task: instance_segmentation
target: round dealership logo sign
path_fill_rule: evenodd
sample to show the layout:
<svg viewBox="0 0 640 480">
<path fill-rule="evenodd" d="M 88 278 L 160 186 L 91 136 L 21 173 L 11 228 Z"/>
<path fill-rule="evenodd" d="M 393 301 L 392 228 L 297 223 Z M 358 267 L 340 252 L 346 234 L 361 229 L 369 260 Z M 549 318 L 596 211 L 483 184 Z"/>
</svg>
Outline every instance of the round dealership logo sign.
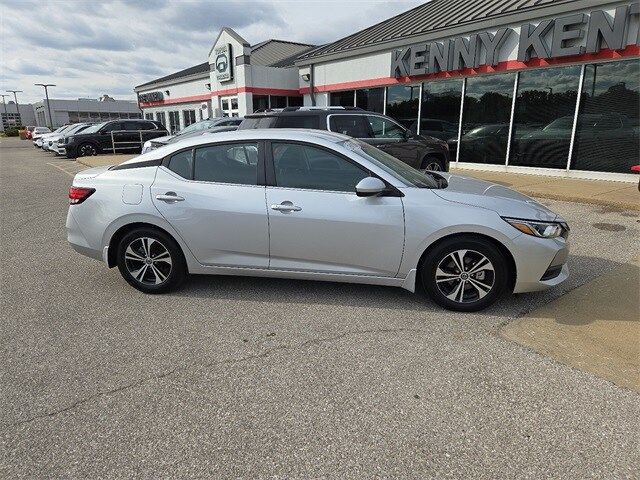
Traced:
<svg viewBox="0 0 640 480">
<path fill-rule="evenodd" d="M 227 70 L 228 64 L 228 59 L 226 55 L 227 54 L 221 53 L 216 58 L 215 64 L 216 66 L 216 70 L 219 72 L 224 72 Z"/>
</svg>

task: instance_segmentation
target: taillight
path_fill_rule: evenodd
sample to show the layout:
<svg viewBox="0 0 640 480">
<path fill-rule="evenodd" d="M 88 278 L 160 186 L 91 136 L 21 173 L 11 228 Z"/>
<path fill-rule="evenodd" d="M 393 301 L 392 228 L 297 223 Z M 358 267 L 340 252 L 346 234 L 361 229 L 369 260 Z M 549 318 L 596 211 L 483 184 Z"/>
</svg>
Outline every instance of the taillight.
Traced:
<svg viewBox="0 0 640 480">
<path fill-rule="evenodd" d="M 93 188 L 75 187 L 73 186 L 69 188 L 69 202 L 71 205 L 75 205 L 79 204 L 83 202 L 91 195 L 95 192 L 95 189 Z"/>
</svg>

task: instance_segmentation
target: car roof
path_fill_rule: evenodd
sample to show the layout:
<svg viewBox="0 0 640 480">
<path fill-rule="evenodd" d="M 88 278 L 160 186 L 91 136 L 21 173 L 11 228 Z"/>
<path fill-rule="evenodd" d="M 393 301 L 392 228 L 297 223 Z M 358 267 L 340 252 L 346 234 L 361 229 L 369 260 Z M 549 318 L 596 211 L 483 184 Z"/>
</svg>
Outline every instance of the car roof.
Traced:
<svg viewBox="0 0 640 480">
<path fill-rule="evenodd" d="M 323 130 L 309 129 L 272 129 L 253 129 L 219 132 L 214 135 L 201 135 L 170 144 L 164 146 L 141 155 L 123 163 L 125 164 L 134 163 L 161 158 L 183 149 L 208 144 L 235 141 L 267 140 L 282 141 L 302 141 L 323 143 L 338 143 L 352 138 L 338 133 Z"/>
</svg>

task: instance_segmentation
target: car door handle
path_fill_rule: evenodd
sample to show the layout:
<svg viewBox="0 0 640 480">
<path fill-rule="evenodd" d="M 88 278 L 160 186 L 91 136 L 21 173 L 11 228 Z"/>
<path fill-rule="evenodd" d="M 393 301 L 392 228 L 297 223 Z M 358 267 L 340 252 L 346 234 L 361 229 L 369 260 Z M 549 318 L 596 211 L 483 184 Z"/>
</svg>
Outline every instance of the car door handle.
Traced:
<svg viewBox="0 0 640 480">
<path fill-rule="evenodd" d="M 167 193 L 163 195 L 163 194 L 156 195 L 156 199 L 160 201 L 171 203 L 183 201 L 185 200 L 183 197 L 179 196 L 174 192 L 167 192 Z"/>
<path fill-rule="evenodd" d="M 271 205 L 270 209 L 283 212 L 300 211 L 302 210 L 302 208 L 293 204 L 294 203 L 286 201 L 279 204 Z"/>
</svg>

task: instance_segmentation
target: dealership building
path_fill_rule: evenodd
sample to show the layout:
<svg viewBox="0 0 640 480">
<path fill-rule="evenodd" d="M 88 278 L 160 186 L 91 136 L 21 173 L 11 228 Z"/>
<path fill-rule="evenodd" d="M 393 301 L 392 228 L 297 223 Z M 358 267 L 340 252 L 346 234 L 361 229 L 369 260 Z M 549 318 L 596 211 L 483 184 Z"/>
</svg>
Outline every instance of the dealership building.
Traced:
<svg viewBox="0 0 640 480">
<path fill-rule="evenodd" d="M 258 110 L 291 106 L 353 106 L 386 114 L 413 131 L 447 140 L 457 167 L 533 173 L 584 178 L 637 179 L 628 173 L 631 166 L 639 162 L 640 124 L 640 3 L 600 0 L 434 0 L 320 48 L 276 39 L 252 46 L 230 28 L 223 29 L 209 51 L 208 62 L 136 87 L 145 117 L 159 119 L 174 131 L 208 116 L 241 116 Z"/>
</svg>

